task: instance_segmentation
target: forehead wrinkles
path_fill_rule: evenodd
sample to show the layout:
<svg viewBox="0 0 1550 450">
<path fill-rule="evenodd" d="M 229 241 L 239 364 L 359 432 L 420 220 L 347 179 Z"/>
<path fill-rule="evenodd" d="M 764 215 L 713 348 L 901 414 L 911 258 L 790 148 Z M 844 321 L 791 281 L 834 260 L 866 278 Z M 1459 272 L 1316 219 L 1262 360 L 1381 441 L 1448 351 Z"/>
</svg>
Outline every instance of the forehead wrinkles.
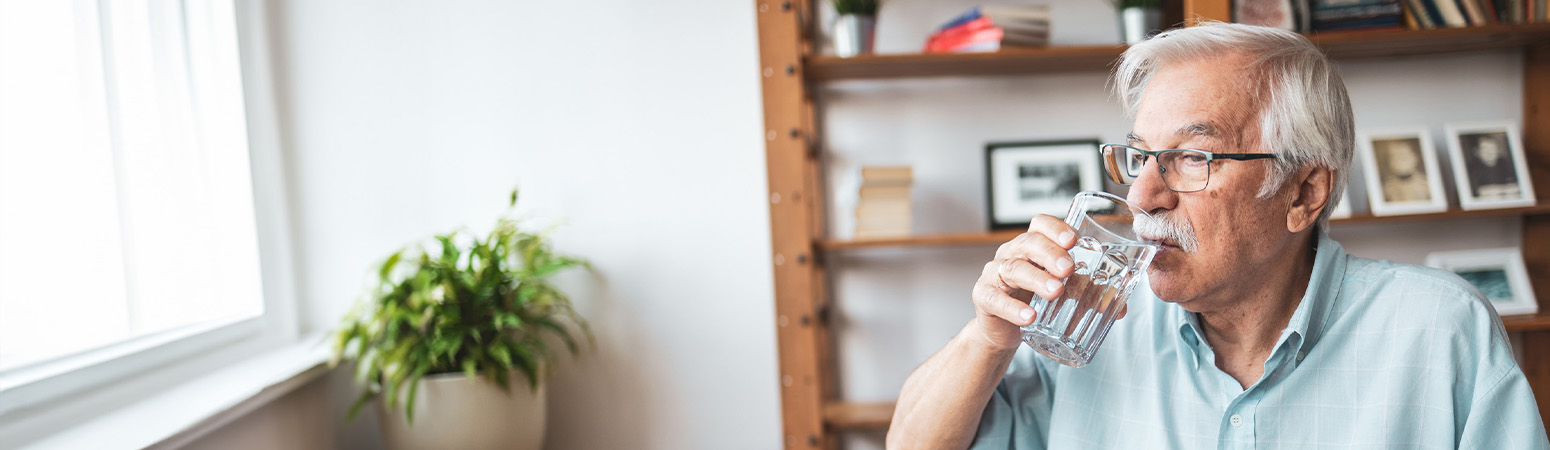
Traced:
<svg viewBox="0 0 1550 450">
<path fill-rule="evenodd" d="M 1142 110 L 1148 106 L 1164 108 L 1184 114 L 1199 113 L 1198 117 L 1185 117 L 1188 122 L 1177 125 L 1164 124 L 1171 129 L 1160 130 L 1171 135 L 1152 138 L 1174 137 L 1189 140 L 1202 138 L 1240 150 L 1247 151 L 1257 148 L 1261 137 L 1260 121 L 1262 106 L 1267 100 L 1263 94 L 1268 91 L 1262 75 L 1264 71 L 1254 64 L 1255 60 L 1244 55 L 1235 53 L 1207 59 L 1178 62 L 1161 67 L 1147 84 L 1156 89 L 1157 78 L 1164 78 L 1174 82 L 1175 88 L 1189 91 L 1182 97 L 1171 97 L 1172 100 L 1194 101 L 1187 113 L 1183 104 L 1150 105 L 1148 100 L 1156 102 L 1158 93 L 1149 88 L 1142 95 Z M 1133 133 L 1128 137 L 1145 144 L 1144 137 Z"/>
</svg>

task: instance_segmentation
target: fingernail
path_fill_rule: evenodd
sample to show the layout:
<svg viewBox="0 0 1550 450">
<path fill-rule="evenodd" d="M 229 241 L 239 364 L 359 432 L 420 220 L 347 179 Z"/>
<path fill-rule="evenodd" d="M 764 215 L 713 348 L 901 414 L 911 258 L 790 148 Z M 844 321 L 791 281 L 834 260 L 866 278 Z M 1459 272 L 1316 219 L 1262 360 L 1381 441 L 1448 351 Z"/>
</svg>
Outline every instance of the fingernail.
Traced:
<svg viewBox="0 0 1550 450">
<path fill-rule="evenodd" d="M 1067 231 L 1062 233 L 1059 237 L 1059 241 L 1063 243 L 1073 242 L 1072 241 L 1075 237 L 1073 232 Z"/>
<path fill-rule="evenodd" d="M 1031 319 L 1035 313 L 1033 309 L 1024 309 L 1019 312 L 1019 316 L 1021 320 L 1026 321 Z"/>
<path fill-rule="evenodd" d="M 1055 265 L 1057 270 L 1063 271 L 1073 266 L 1073 262 L 1068 258 L 1061 258 L 1057 260 Z"/>
<path fill-rule="evenodd" d="M 1061 283 L 1056 280 L 1047 280 L 1046 283 L 1047 290 L 1050 292 L 1053 292 L 1061 287 Z"/>
</svg>

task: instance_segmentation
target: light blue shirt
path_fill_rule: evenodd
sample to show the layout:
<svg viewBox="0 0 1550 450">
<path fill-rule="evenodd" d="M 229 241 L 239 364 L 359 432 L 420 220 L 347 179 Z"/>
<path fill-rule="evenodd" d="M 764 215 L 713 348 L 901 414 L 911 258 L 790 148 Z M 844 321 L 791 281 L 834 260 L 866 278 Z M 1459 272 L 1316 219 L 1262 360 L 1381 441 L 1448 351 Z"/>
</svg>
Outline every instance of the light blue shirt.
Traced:
<svg viewBox="0 0 1550 450">
<path fill-rule="evenodd" d="M 1194 314 L 1156 298 L 1143 279 L 1129 303 L 1127 317 L 1117 322 L 1089 366 L 1077 370 L 1051 361 L 1023 345 L 986 408 L 972 449 L 1324 449 L 1329 448 L 1550 449 L 1533 394 L 1510 349 L 1506 333 L 1490 304 L 1472 287 L 1449 272 L 1351 256 L 1321 232 L 1309 287 L 1264 365 L 1263 375 L 1247 389 L 1219 368 Z"/>
</svg>

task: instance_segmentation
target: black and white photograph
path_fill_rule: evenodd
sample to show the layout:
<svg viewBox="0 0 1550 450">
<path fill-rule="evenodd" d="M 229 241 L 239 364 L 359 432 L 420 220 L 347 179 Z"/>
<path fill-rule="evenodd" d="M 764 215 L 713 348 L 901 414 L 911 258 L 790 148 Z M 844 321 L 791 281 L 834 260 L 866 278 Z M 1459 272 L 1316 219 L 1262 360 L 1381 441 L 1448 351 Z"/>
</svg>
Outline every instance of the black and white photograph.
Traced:
<svg viewBox="0 0 1550 450">
<path fill-rule="evenodd" d="M 992 229 L 1023 228 L 1037 214 L 1063 215 L 1075 195 L 1083 190 L 1102 190 L 1101 168 L 1097 140 L 1067 140 L 1063 141 L 1018 142 L 991 143 L 986 146 L 987 187 L 989 222 Z"/>
<path fill-rule="evenodd" d="M 1484 209 L 1529 206 L 1534 204 L 1535 200 L 1516 124 L 1511 122 L 1495 122 L 1471 124 L 1451 125 L 1446 126 L 1450 157 L 1453 166 L 1455 182 L 1459 194 L 1461 206 L 1465 209 Z"/>
<path fill-rule="evenodd" d="M 1063 163 L 1058 162 L 1052 164 L 1028 162 L 1019 165 L 1019 197 L 1022 202 L 1046 201 L 1052 199 L 1070 199 L 1080 190 L 1080 164 L 1075 162 Z"/>
<path fill-rule="evenodd" d="M 1500 316 L 1537 313 L 1537 303 L 1522 257 L 1520 247 L 1502 248 L 1458 251 L 1434 252 L 1427 256 L 1425 265 L 1450 271 L 1459 276 L 1479 290 L 1492 304 Z"/>
<path fill-rule="evenodd" d="M 1447 202 L 1435 153 L 1431 144 L 1430 135 L 1425 128 L 1408 128 L 1359 133 L 1358 144 L 1362 153 L 1370 205 L 1374 215 L 1412 214 L 1445 211 Z"/>
</svg>

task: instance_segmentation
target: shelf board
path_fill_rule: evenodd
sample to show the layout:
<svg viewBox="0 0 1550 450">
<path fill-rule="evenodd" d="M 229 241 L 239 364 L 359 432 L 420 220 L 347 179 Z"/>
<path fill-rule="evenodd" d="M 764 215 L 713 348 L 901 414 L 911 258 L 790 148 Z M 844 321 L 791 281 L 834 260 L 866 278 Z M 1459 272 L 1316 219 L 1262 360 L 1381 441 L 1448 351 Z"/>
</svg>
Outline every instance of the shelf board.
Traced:
<svg viewBox="0 0 1550 450">
<path fill-rule="evenodd" d="M 1361 215 L 1342 219 L 1331 219 L 1331 225 L 1350 225 L 1376 223 L 1403 222 L 1431 220 L 1441 220 L 1486 217 L 1515 216 L 1526 216 L 1550 214 L 1550 203 L 1526 207 L 1476 210 L 1452 210 L 1436 213 L 1383 216 Z"/>
<path fill-rule="evenodd" d="M 815 82 L 863 79 L 881 79 L 964 76 L 1011 75 L 1070 72 L 1101 72 L 1109 70 L 1126 47 L 1117 45 L 1058 46 L 1039 48 L 1017 48 L 987 53 L 879 54 L 842 58 L 831 56 L 810 56 L 805 63 L 805 77 Z M 1516 48 L 1535 43 L 1550 43 L 1550 23 L 1496 25 L 1446 29 L 1336 32 L 1311 34 L 1309 38 L 1334 58 L 1345 59 L 1443 54 Z"/>
<path fill-rule="evenodd" d="M 1550 24 L 1544 23 L 1499 25 L 1423 30 L 1397 30 L 1318 33 L 1309 35 L 1310 40 L 1324 49 L 1329 56 L 1337 59 L 1446 54 L 1486 50 L 1508 49 L 1550 41 Z"/>
<path fill-rule="evenodd" d="M 1075 46 L 1017 49 L 1010 49 L 988 53 L 879 54 L 843 58 L 828 56 L 811 57 L 806 63 L 805 72 L 810 81 L 831 81 L 857 79 L 879 79 L 979 75 L 1001 75 L 1096 71 L 1106 71 L 1125 49 L 1122 45 L 1102 46 Z"/>
<path fill-rule="evenodd" d="M 1008 241 L 1024 231 L 1017 229 L 986 232 L 975 232 L 936 234 L 853 240 L 821 240 L 815 243 L 818 251 L 838 251 L 862 249 L 980 245 L 1000 244 Z M 1348 218 L 1331 220 L 1331 226 L 1356 225 L 1363 224 L 1457 219 L 1483 217 L 1550 215 L 1550 203 L 1528 207 L 1480 210 L 1453 210 L 1437 213 L 1385 216 L 1360 215 Z"/>
<path fill-rule="evenodd" d="M 835 402 L 824 405 L 823 410 L 824 423 L 829 427 L 836 430 L 886 430 L 890 424 L 895 406 L 895 402 L 863 403 Z"/>
<path fill-rule="evenodd" d="M 1535 314 L 1502 317 L 1502 321 L 1506 331 L 1511 332 L 1540 331 L 1550 331 L 1550 311 L 1542 310 Z"/>
</svg>

